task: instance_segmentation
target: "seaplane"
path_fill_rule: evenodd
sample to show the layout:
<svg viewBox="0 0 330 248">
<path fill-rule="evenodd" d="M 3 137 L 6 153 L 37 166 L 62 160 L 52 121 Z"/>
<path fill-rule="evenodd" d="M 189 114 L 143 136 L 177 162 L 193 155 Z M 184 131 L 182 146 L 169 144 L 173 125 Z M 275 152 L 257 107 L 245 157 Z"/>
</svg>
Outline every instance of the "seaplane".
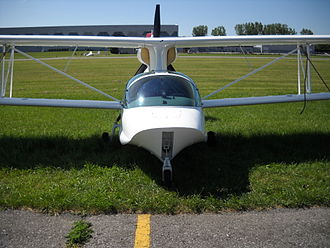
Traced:
<svg viewBox="0 0 330 248">
<path fill-rule="evenodd" d="M 215 143 L 215 132 L 206 132 L 203 109 L 220 107 L 290 102 L 322 100 L 330 100 L 330 93 L 311 93 L 311 73 L 310 46 L 317 44 L 330 44 L 330 35 L 268 35 L 201 37 L 161 37 L 160 6 L 156 5 L 153 31 L 146 37 L 59 36 L 43 35 L 0 35 L 0 44 L 2 45 L 3 55 L 1 60 L 2 66 L 0 105 L 35 106 L 79 108 L 88 108 L 111 109 L 120 111 L 120 115 L 114 125 L 112 133 L 119 127 L 119 139 L 122 145 L 131 144 L 141 147 L 149 151 L 163 163 L 162 170 L 162 180 L 168 187 L 172 182 L 172 169 L 171 160 L 183 149 L 195 143 L 206 142 L 211 145 Z M 136 73 L 126 84 L 122 99 L 118 99 L 30 55 L 17 48 L 21 46 L 48 46 L 75 47 L 134 48 L 138 50 L 137 57 L 141 64 Z M 262 44 L 272 44 L 295 45 L 296 49 L 254 70 L 208 95 L 201 97 L 196 83 L 188 76 L 175 70 L 173 63 L 177 57 L 177 48 L 240 46 L 252 46 Z M 23 55 L 107 97 L 109 101 L 21 98 L 12 97 L 14 58 L 15 52 Z M 263 69 L 283 58 L 294 53 L 298 55 L 298 63 L 303 63 L 301 55 L 306 55 L 307 71 L 302 64 L 298 65 L 298 70 L 304 70 L 306 84 L 304 94 L 266 96 L 218 99 L 210 98 L 222 90 L 238 82 Z M 6 84 L 10 84 L 9 96 L 6 95 Z M 8 70 L 5 74 L 5 65 L 6 61 Z M 9 60 L 5 55 L 9 53 Z M 301 72 L 298 72 L 299 81 Z M 103 134 L 105 139 L 107 134 Z"/>
</svg>

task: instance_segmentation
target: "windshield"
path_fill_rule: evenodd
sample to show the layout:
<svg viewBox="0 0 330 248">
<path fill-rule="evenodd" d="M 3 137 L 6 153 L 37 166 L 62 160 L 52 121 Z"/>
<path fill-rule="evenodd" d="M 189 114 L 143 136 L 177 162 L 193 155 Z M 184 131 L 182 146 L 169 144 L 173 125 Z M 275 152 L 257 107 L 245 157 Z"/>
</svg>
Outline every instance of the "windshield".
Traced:
<svg viewBox="0 0 330 248">
<path fill-rule="evenodd" d="M 127 89 L 126 96 L 126 101 L 127 107 L 150 106 L 198 106 L 198 101 L 194 100 L 198 95 L 194 86 L 189 80 L 180 76 L 174 75 L 155 75 L 153 76 L 149 76 L 139 79 L 135 82 Z"/>
</svg>

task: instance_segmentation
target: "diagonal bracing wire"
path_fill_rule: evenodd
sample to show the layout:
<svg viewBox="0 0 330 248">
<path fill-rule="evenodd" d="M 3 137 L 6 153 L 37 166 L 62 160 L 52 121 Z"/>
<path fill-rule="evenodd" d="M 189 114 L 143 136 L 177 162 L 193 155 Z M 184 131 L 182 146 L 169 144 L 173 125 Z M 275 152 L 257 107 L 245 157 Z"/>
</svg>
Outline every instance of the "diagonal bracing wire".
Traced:
<svg viewBox="0 0 330 248">
<path fill-rule="evenodd" d="M 292 54 L 297 51 L 297 48 L 295 48 L 295 49 L 284 55 L 275 59 L 268 63 L 258 68 L 243 76 L 229 83 L 223 87 L 217 90 L 202 98 L 204 100 L 216 94 L 221 91 L 238 82 L 252 75 L 265 68 L 282 59 Z"/>
<path fill-rule="evenodd" d="M 78 48 L 78 46 L 76 46 L 71 56 L 71 57 L 68 58 L 66 65 L 63 71 L 66 72 L 67 72 L 67 71 L 72 60 Z"/>
<path fill-rule="evenodd" d="M 329 87 L 319 72 L 309 57 L 310 56 L 306 56 L 306 58 L 308 61 L 312 66 L 315 71 L 321 80 L 322 82 L 328 90 L 330 93 L 330 89 Z"/>
<path fill-rule="evenodd" d="M 49 65 L 46 63 L 40 60 L 33 57 L 32 56 L 21 51 L 16 48 L 14 48 L 15 51 L 33 60 L 38 63 L 43 65 L 56 72 L 73 80 L 80 84 L 84 85 L 86 87 L 103 95 L 115 101 L 120 102 L 120 100 L 110 95 L 109 95 L 102 91 L 92 86 L 91 86 L 84 82 L 54 67 Z"/>
<path fill-rule="evenodd" d="M 252 64 L 251 64 L 246 55 L 247 54 L 242 46 L 240 46 L 240 47 L 242 54 L 243 52 L 244 58 L 249 68 L 252 70 L 253 68 Z"/>
</svg>

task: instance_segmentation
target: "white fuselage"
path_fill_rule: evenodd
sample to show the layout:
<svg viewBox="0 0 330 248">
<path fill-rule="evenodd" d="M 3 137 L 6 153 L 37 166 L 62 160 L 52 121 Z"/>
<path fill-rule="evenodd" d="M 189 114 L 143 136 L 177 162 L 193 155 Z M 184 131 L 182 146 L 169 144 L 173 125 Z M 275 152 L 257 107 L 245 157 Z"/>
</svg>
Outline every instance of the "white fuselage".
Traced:
<svg viewBox="0 0 330 248">
<path fill-rule="evenodd" d="M 204 127 L 204 116 L 201 107 L 163 106 L 147 106 L 128 109 L 123 109 L 122 116 L 122 123 L 120 133 L 120 142 L 123 144 L 132 144 L 144 148 L 149 151 L 162 161 L 164 160 L 164 133 L 172 133 L 172 150 L 169 159 L 171 159 L 186 147 L 196 143 L 205 141 L 206 139 Z"/>
</svg>

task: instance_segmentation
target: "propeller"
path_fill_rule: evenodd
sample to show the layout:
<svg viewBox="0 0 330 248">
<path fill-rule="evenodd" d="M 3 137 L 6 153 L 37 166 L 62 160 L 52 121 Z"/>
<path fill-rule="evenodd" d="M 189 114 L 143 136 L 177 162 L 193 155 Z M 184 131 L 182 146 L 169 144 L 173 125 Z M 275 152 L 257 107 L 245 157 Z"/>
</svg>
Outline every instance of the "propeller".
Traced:
<svg viewBox="0 0 330 248">
<path fill-rule="evenodd" d="M 161 31 L 160 11 L 160 6 L 158 3 L 156 6 L 154 19 L 154 23 L 152 37 L 160 37 Z M 143 64 L 142 63 L 136 72 L 135 75 L 142 73 L 147 69 L 147 65 Z M 170 71 L 175 71 L 174 67 L 170 64 L 169 64 L 167 69 Z"/>
<path fill-rule="evenodd" d="M 149 67 L 147 65 L 143 64 L 142 63 L 134 75 L 141 74 L 139 73 L 144 73 L 144 71 Z"/>
<path fill-rule="evenodd" d="M 160 5 L 158 4 L 157 3 L 155 11 L 154 22 L 153 37 L 160 37 L 161 26 L 160 21 Z"/>
</svg>

